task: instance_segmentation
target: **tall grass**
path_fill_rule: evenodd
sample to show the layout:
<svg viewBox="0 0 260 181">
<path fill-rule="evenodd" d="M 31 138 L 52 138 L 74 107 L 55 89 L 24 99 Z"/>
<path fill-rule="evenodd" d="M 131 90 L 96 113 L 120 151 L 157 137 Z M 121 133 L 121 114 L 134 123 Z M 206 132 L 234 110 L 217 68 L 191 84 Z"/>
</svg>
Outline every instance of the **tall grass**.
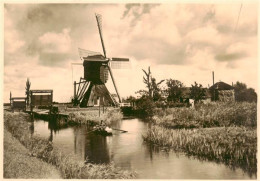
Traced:
<svg viewBox="0 0 260 181">
<path fill-rule="evenodd" d="M 95 164 L 80 162 L 77 161 L 68 155 L 63 154 L 62 151 L 55 147 L 54 147 L 52 143 L 45 139 L 40 138 L 36 136 L 32 137 L 28 129 L 31 124 L 27 121 L 31 118 L 29 116 L 23 113 L 10 113 L 4 112 L 4 124 L 5 128 L 27 148 L 31 151 L 31 155 L 41 159 L 47 162 L 56 166 L 61 172 L 63 178 L 73 178 L 78 179 L 76 178 L 95 179 L 121 179 L 134 178 L 136 173 L 125 171 L 115 167 L 113 164 Z"/>
<path fill-rule="evenodd" d="M 193 129 L 185 130 L 187 129 L 173 130 L 169 129 L 158 126 L 152 126 L 144 136 L 143 134 L 143 139 L 148 142 L 161 146 L 171 147 L 172 149 L 185 152 L 191 155 L 194 155 L 211 160 L 221 161 L 229 165 L 235 166 L 237 165 L 251 173 L 256 173 L 257 169 L 257 159 L 256 155 L 257 149 L 257 135 L 256 130 L 248 129 L 241 127 L 229 127 L 209 128 Z"/>
<path fill-rule="evenodd" d="M 196 105 L 195 109 L 191 108 L 170 108 L 163 110 L 158 108 L 152 120 L 153 120 L 155 124 L 169 128 L 201 128 L 211 127 L 234 126 L 243 126 L 256 128 L 257 124 L 257 107 L 256 103 L 236 102 L 225 103 L 221 102 L 210 102 L 212 103 Z"/>
<path fill-rule="evenodd" d="M 50 178 L 57 179 L 61 178 L 59 171 L 57 170 L 55 166 L 49 164 L 41 160 L 31 156 L 29 150 L 27 149 L 16 139 L 6 130 L 4 130 L 4 162 L 3 164 L 4 178 L 18 178 L 29 179 Z"/>
<path fill-rule="evenodd" d="M 81 111 L 69 113 L 68 121 L 73 123 L 82 124 L 86 124 L 91 122 L 93 124 L 98 124 L 102 121 L 108 125 L 109 125 L 113 122 L 121 120 L 123 118 L 123 114 L 121 113 L 120 109 L 107 109 L 105 113 L 101 113 L 99 117 L 99 111 L 97 110 L 95 110 Z"/>
</svg>

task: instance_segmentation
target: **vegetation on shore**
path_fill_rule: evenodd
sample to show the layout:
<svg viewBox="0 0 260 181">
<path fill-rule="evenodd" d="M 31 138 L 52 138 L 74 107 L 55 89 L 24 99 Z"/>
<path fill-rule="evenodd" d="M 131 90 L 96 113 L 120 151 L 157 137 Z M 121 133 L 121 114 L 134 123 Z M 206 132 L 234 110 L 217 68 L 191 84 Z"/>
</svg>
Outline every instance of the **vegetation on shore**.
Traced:
<svg viewBox="0 0 260 181">
<path fill-rule="evenodd" d="M 171 148 L 178 151 L 184 152 L 190 155 L 194 155 L 204 159 L 219 161 L 231 166 L 239 166 L 249 173 L 255 174 L 257 170 L 257 159 L 256 155 L 257 151 L 257 133 L 256 129 L 257 125 L 257 107 L 256 103 L 240 102 L 213 102 L 206 104 L 198 104 L 193 108 L 179 108 L 157 109 L 154 111 L 154 115 L 151 120 L 154 124 L 143 137 L 144 140 L 150 143 L 157 145 Z"/>
<path fill-rule="evenodd" d="M 219 161 L 223 162 L 231 166 L 239 166 L 250 173 L 256 173 L 257 169 L 257 160 L 256 156 L 257 148 L 257 134 L 256 130 L 248 129 L 244 127 L 225 127 L 211 128 L 189 129 L 190 130 L 182 129 L 178 129 L 176 130 L 164 128 L 160 126 L 152 126 L 144 136 L 143 134 L 143 139 L 148 142 L 154 144 L 161 146 L 169 147 L 177 151 L 181 151 L 185 152 L 190 155 L 194 155 L 205 159 Z"/>
<path fill-rule="evenodd" d="M 176 129 L 177 128 L 201 128 L 231 126 L 243 126 L 247 127 L 256 128 L 257 124 L 257 103 L 239 102 L 232 102 L 228 103 L 218 102 L 212 102 L 207 104 L 202 104 L 196 105 L 194 109 L 182 107 L 183 108 L 170 108 L 162 110 L 163 109 L 157 109 L 154 114 L 152 121 L 156 124 L 163 127 Z"/>
<path fill-rule="evenodd" d="M 252 103 L 256 105 L 257 99 L 257 95 L 254 89 L 248 88 L 246 84 L 238 81 L 232 86 L 220 81 L 209 88 L 205 88 L 200 84 L 195 81 L 190 87 L 186 87 L 181 81 L 170 78 L 169 79 L 161 80 L 157 82 L 154 76 L 152 75 L 150 67 L 148 67 L 148 70 L 141 70 L 144 72 L 143 81 L 145 88 L 136 92 L 139 96 L 137 98 L 133 96 L 128 97 L 123 101 L 131 103 L 134 107 L 132 113 L 139 117 L 144 117 L 149 119 L 154 116 L 154 109 L 158 108 L 165 109 L 165 108 L 188 107 L 193 106 L 195 102 L 195 104 L 204 102 L 215 101 L 222 99 L 228 100 L 232 100 L 238 102 L 248 102 Z M 206 121 L 201 125 L 201 120 L 205 118 L 200 117 L 199 120 L 191 122 L 191 125 L 186 125 L 190 128 L 197 127 L 201 127 L 220 126 L 218 120 L 214 123 L 214 120 L 210 120 L 210 124 Z M 164 125 L 169 127 L 178 128 L 187 127 L 181 123 L 176 123 L 176 125 Z M 250 123 L 244 123 L 249 126 L 256 127 L 256 122 L 254 121 Z M 224 97 L 222 90 L 226 89 L 230 91 Z M 169 119 L 171 120 L 176 118 L 167 115 L 168 117 L 163 119 Z M 235 123 L 230 125 L 238 125 L 241 123 L 237 122 Z M 218 87 L 218 83 L 224 86 L 221 88 Z M 194 113 L 187 112 L 189 116 Z M 158 122 L 164 122 L 164 120 L 158 120 Z M 180 109 L 181 112 L 186 109 Z M 213 115 L 207 115 L 211 117 Z M 186 120 L 188 118 L 183 118 Z"/>
<path fill-rule="evenodd" d="M 101 123 L 101 121 L 107 125 L 111 125 L 112 122 L 118 121 L 122 119 L 123 117 L 122 113 L 121 113 L 120 109 L 109 109 L 105 111 L 107 112 L 101 114 L 99 118 L 98 111 L 96 110 L 92 110 L 94 111 L 89 110 L 85 112 L 84 111 L 80 112 L 74 112 L 70 113 L 68 118 L 68 122 L 72 123 L 81 124 L 87 124 L 91 122 L 93 124 L 97 124 Z"/>
<path fill-rule="evenodd" d="M 29 115 L 22 113 L 14 113 L 4 112 L 4 124 L 5 128 L 27 148 L 31 151 L 31 155 L 41 159 L 46 162 L 51 164 L 55 166 L 59 169 L 61 173 L 63 178 L 70 179 L 68 178 L 79 179 L 126 179 L 135 177 L 135 173 L 129 172 L 130 171 L 125 171 L 115 167 L 113 164 L 92 164 L 85 161 L 79 162 L 67 155 L 63 154 L 61 150 L 53 146 L 52 142 L 50 142 L 46 139 L 40 138 L 36 136 L 31 136 L 29 129 L 31 123 L 27 121 L 30 120 Z"/>
<path fill-rule="evenodd" d="M 9 178 L 30 179 L 44 178 L 46 179 L 48 178 L 57 179 L 61 178 L 59 171 L 57 170 L 55 166 L 49 164 L 37 158 L 31 156 L 31 154 L 28 149 L 27 149 L 16 139 L 6 130 L 4 130 L 4 156 L 3 160 L 4 162 L 3 164 L 4 178 Z"/>
</svg>

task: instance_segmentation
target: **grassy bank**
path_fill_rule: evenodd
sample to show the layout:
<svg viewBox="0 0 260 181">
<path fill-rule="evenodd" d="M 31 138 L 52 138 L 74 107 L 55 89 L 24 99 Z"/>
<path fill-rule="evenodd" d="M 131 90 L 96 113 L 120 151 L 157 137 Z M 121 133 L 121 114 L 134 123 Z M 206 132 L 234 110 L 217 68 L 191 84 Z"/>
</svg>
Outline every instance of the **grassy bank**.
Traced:
<svg viewBox="0 0 260 181">
<path fill-rule="evenodd" d="M 198 105 L 194 108 L 169 108 L 164 110 L 158 109 L 152 119 L 155 124 L 168 128 L 200 128 L 236 126 L 243 126 L 247 127 L 256 128 L 257 124 L 257 104 L 255 103 L 237 102 L 229 103 L 213 102 L 211 103 Z"/>
<path fill-rule="evenodd" d="M 4 178 L 11 178 L 30 179 L 43 178 L 47 179 L 51 178 L 53 179 L 57 179 L 61 178 L 60 174 L 56 167 L 45 162 L 32 156 L 29 150 L 27 149 L 16 139 L 6 130 L 4 130 Z"/>
<path fill-rule="evenodd" d="M 196 155 L 196 156 L 210 160 L 220 161 L 225 163 L 231 166 L 239 166 L 250 173 L 256 173 L 257 169 L 257 160 L 256 156 L 257 148 L 257 137 L 256 130 L 250 130 L 246 128 L 238 127 L 229 127 L 207 128 L 196 129 L 188 130 L 184 129 L 174 130 L 165 128 L 158 126 L 152 126 L 149 130 L 143 137 L 145 141 L 161 146 L 171 147 L 175 150 L 185 152 L 191 155 Z"/>
<path fill-rule="evenodd" d="M 32 155 L 43 160 L 44 161 L 53 165 L 60 170 L 63 178 L 86 179 L 121 179 L 134 178 L 136 174 L 126 171 L 116 168 L 113 164 L 104 165 L 106 164 L 95 164 L 80 162 L 78 162 L 71 157 L 62 153 L 58 148 L 54 147 L 52 143 L 47 140 L 34 136 L 32 137 L 29 131 L 30 122 L 29 124 L 28 120 L 30 120 L 29 115 L 22 113 L 14 113 L 4 112 L 4 124 L 6 129 L 16 138 L 28 149 L 29 149 Z"/>
<path fill-rule="evenodd" d="M 72 123 L 81 124 L 86 124 L 90 123 L 94 124 L 98 124 L 102 121 L 108 125 L 109 125 L 113 122 L 115 122 L 120 120 L 124 117 L 123 116 L 121 112 L 120 109 L 108 109 L 104 114 L 102 113 L 99 117 L 99 112 L 98 110 L 80 111 L 76 111 L 69 113 L 68 121 Z"/>
</svg>

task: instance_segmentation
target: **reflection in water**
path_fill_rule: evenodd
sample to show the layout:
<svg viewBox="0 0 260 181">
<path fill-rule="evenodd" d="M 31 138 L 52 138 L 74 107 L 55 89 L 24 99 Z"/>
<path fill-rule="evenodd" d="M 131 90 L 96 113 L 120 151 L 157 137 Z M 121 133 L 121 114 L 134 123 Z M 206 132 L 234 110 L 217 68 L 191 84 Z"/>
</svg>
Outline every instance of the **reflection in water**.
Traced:
<svg viewBox="0 0 260 181">
<path fill-rule="evenodd" d="M 149 145 L 143 142 L 142 135 L 148 128 L 149 124 L 137 119 L 128 119 L 113 124 L 112 127 L 128 131 L 127 133 L 123 133 L 113 130 L 113 136 L 104 137 L 104 136 L 94 134 L 89 127 L 85 125 L 69 127 L 66 125 L 61 126 L 60 124 L 54 121 L 47 122 L 41 121 L 34 122 L 31 131 L 52 141 L 54 145 L 58 146 L 69 154 L 73 154 L 76 159 L 83 160 L 87 158 L 89 162 L 96 163 L 107 163 L 114 162 L 115 166 L 128 170 L 138 171 L 138 178 L 150 178 L 173 179 L 256 179 L 255 174 L 251 177 L 241 169 L 232 170 L 223 164 L 218 164 L 214 162 L 204 161 L 199 160 L 193 157 L 187 157 L 186 155 L 163 149 Z"/>
<path fill-rule="evenodd" d="M 90 132 L 89 128 L 86 126 L 83 126 L 79 127 L 74 127 L 74 153 L 83 156 L 84 161 L 86 159 L 91 162 L 94 163 L 108 163 L 110 162 L 109 153 L 107 148 L 107 144 L 106 137 L 99 135 L 95 135 L 94 133 Z"/>
<path fill-rule="evenodd" d="M 48 140 L 52 142 L 53 140 L 53 130 L 51 128 L 50 132 L 50 136 Z"/>
<path fill-rule="evenodd" d="M 108 163 L 110 162 L 108 149 L 106 139 L 106 137 L 99 135 L 89 134 L 89 138 L 88 141 L 85 146 L 85 157 L 87 157 L 91 162 L 96 163 Z"/>
</svg>

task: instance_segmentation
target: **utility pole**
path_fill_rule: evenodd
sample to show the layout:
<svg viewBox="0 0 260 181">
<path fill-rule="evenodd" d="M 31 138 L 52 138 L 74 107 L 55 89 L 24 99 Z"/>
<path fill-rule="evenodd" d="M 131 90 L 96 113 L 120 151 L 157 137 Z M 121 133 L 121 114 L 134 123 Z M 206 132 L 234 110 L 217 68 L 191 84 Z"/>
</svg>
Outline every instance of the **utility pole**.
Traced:
<svg viewBox="0 0 260 181">
<path fill-rule="evenodd" d="M 214 84 L 214 70 L 212 73 L 213 81 L 213 86 Z"/>
<path fill-rule="evenodd" d="M 12 94 L 10 90 L 10 106 L 11 106 Z"/>
<path fill-rule="evenodd" d="M 76 96 L 76 81 L 74 81 L 74 102 L 75 104 Z"/>
<path fill-rule="evenodd" d="M 215 88 L 213 87 L 213 101 L 215 101 Z M 212 73 L 213 82 L 213 86 L 214 86 L 214 70 Z"/>
</svg>

